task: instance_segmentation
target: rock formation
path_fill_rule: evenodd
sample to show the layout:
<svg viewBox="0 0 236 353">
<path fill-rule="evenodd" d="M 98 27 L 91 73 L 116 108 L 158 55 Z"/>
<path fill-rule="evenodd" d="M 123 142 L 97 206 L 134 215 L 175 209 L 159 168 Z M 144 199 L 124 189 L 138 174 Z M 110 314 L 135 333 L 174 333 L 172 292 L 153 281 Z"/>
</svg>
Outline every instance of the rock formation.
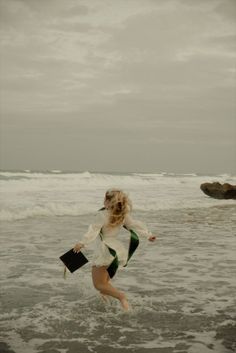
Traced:
<svg viewBox="0 0 236 353">
<path fill-rule="evenodd" d="M 232 185 L 227 183 L 221 184 L 218 182 L 214 182 L 212 183 L 202 183 L 200 187 L 203 192 L 207 195 L 214 198 L 219 199 L 236 199 L 236 185 Z"/>
</svg>

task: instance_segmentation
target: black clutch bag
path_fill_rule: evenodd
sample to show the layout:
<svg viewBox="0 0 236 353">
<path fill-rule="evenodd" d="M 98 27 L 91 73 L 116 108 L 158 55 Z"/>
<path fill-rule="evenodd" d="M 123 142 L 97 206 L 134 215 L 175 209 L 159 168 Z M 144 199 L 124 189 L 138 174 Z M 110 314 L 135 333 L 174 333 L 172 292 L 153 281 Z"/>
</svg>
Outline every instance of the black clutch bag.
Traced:
<svg viewBox="0 0 236 353">
<path fill-rule="evenodd" d="M 88 260 L 81 251 L 77 253 L 74 252 L 72 248 L 71 250 L 70 250 L 61 256 L 60 257 L 61 260 L 64 264 L 69 270 L 72 273 L 84 265 L 88 262 Z"/>
</svg>

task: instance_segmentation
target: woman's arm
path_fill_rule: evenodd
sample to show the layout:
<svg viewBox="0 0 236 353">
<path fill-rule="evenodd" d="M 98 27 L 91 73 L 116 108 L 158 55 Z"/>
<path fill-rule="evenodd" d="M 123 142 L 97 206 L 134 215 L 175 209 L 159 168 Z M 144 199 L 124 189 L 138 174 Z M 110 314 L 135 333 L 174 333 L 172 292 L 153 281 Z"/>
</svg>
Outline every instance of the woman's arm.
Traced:
<svg viewBox="0 0 236 353">
<path fill-rule="evenodd" d="M 146 238 L 150 241 L 154 241 L 156 238 L 148 229 L 146 225 L 142 222 L 138 220 L 133 219 L 130 214 L 127 214 L 125 218 L 125 222 L 124 224 L 128 229 L 132 229 L 137 232 L 137 234 L 142 236 Z"/>
<path fill-rule="evenodd" d="M 97 236 L 98 236 L 103 225 L 103 219 L 101 213 L 97 214 L 94 222 L 93 223 L 89 225 L 87 232 L 83 235 L 82 239 L 79 243 L 75 244 L 74 248 L 74 252 L 78 252 L 82 249 L 80 248 L 86 247 L 95 240 Z"/>
</svg>

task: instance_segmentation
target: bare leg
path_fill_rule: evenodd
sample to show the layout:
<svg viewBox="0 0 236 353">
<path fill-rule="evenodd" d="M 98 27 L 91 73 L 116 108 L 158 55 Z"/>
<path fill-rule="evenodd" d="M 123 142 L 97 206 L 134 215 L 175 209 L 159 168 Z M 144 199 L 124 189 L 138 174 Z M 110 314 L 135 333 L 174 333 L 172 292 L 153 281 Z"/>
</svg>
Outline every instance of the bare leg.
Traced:
<svg viewBox="0 0 236 353">
<path fill-rule="evenodd" d="M 108 295 L 106 294 L 102 294 L 104 293 L 100 292 L 100 296 L 103 301 L 107 303 L 109 302 Z"/>
<path fill-rule="evenodd" d="M 102 300 L 107 303 L 109 302 L 108 296 L 105 294 L 103 294 L 100 292 Z"/>
<path fill-rule="evenodd" d="M 109 302 L 108 295 L 101 292 L 100 291 L 101 297 L 102 298 L 104 302 L 108 303 Z M 106 270 L 107 274 L 107 278 L 106 282 L 108 283 L 110 280 L 110 278 L 108 273 Z"/>
<path fill-rule="evenodd" d="M 98 290 L 103 294 L 111 296 L 120 300 L 122 307 L 127 311 L 129 307 L 128 302 L 124 293 L 119 291 L 115 288 L 109 283 L 109 279 L 110 279 L 106 269 L 107 267 L 108 266 L 103 266 L 99 267 L 93 266 L 92 269 L 92 276 L 94 287 Z"/>
</svg>

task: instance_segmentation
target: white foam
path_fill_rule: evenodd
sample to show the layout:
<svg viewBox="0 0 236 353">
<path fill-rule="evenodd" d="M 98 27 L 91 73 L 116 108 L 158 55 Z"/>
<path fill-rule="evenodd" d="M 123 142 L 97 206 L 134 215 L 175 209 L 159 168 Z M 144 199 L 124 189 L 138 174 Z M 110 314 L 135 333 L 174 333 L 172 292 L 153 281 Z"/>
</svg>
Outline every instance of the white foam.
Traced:
<svg viewBox="0 0 236 353">
<path fill-rule="evenodd" d="M 121 175 L 94 173 L 87 171 L 80 173 L 61 173 L 61 171 L 56 171 L 56 173 L 4 172 L 0 172 L 1 201 L 0 220 L 10 221 L 40 216 L 74 216 L 86 214 L 94 211 L 102 206 L 105 191 L 113 186 L 127 191 L 133 202 L 134 209 L 142 211 L 154 211 L 164 209 L 184 208 L 207 207 L 218 205 L 235 204 L 235 200 L 215 200 L 205 195 L 200 189 L 200 184 L 204 182 L 212 182 L 214 181 L 235 183 L 235 179 L 229 175 L 217 176 L 196 176 L 195 174 L 187 175 L 170 175 L 166 173 L 158 173 L 154 174 L 146 173 L 137 173 Z"/>
<path fill-rule="evenodd" d="M 51 173 L 62 173 L 62 171 L 60 170 L 50 170 Z"/>
</svg>

